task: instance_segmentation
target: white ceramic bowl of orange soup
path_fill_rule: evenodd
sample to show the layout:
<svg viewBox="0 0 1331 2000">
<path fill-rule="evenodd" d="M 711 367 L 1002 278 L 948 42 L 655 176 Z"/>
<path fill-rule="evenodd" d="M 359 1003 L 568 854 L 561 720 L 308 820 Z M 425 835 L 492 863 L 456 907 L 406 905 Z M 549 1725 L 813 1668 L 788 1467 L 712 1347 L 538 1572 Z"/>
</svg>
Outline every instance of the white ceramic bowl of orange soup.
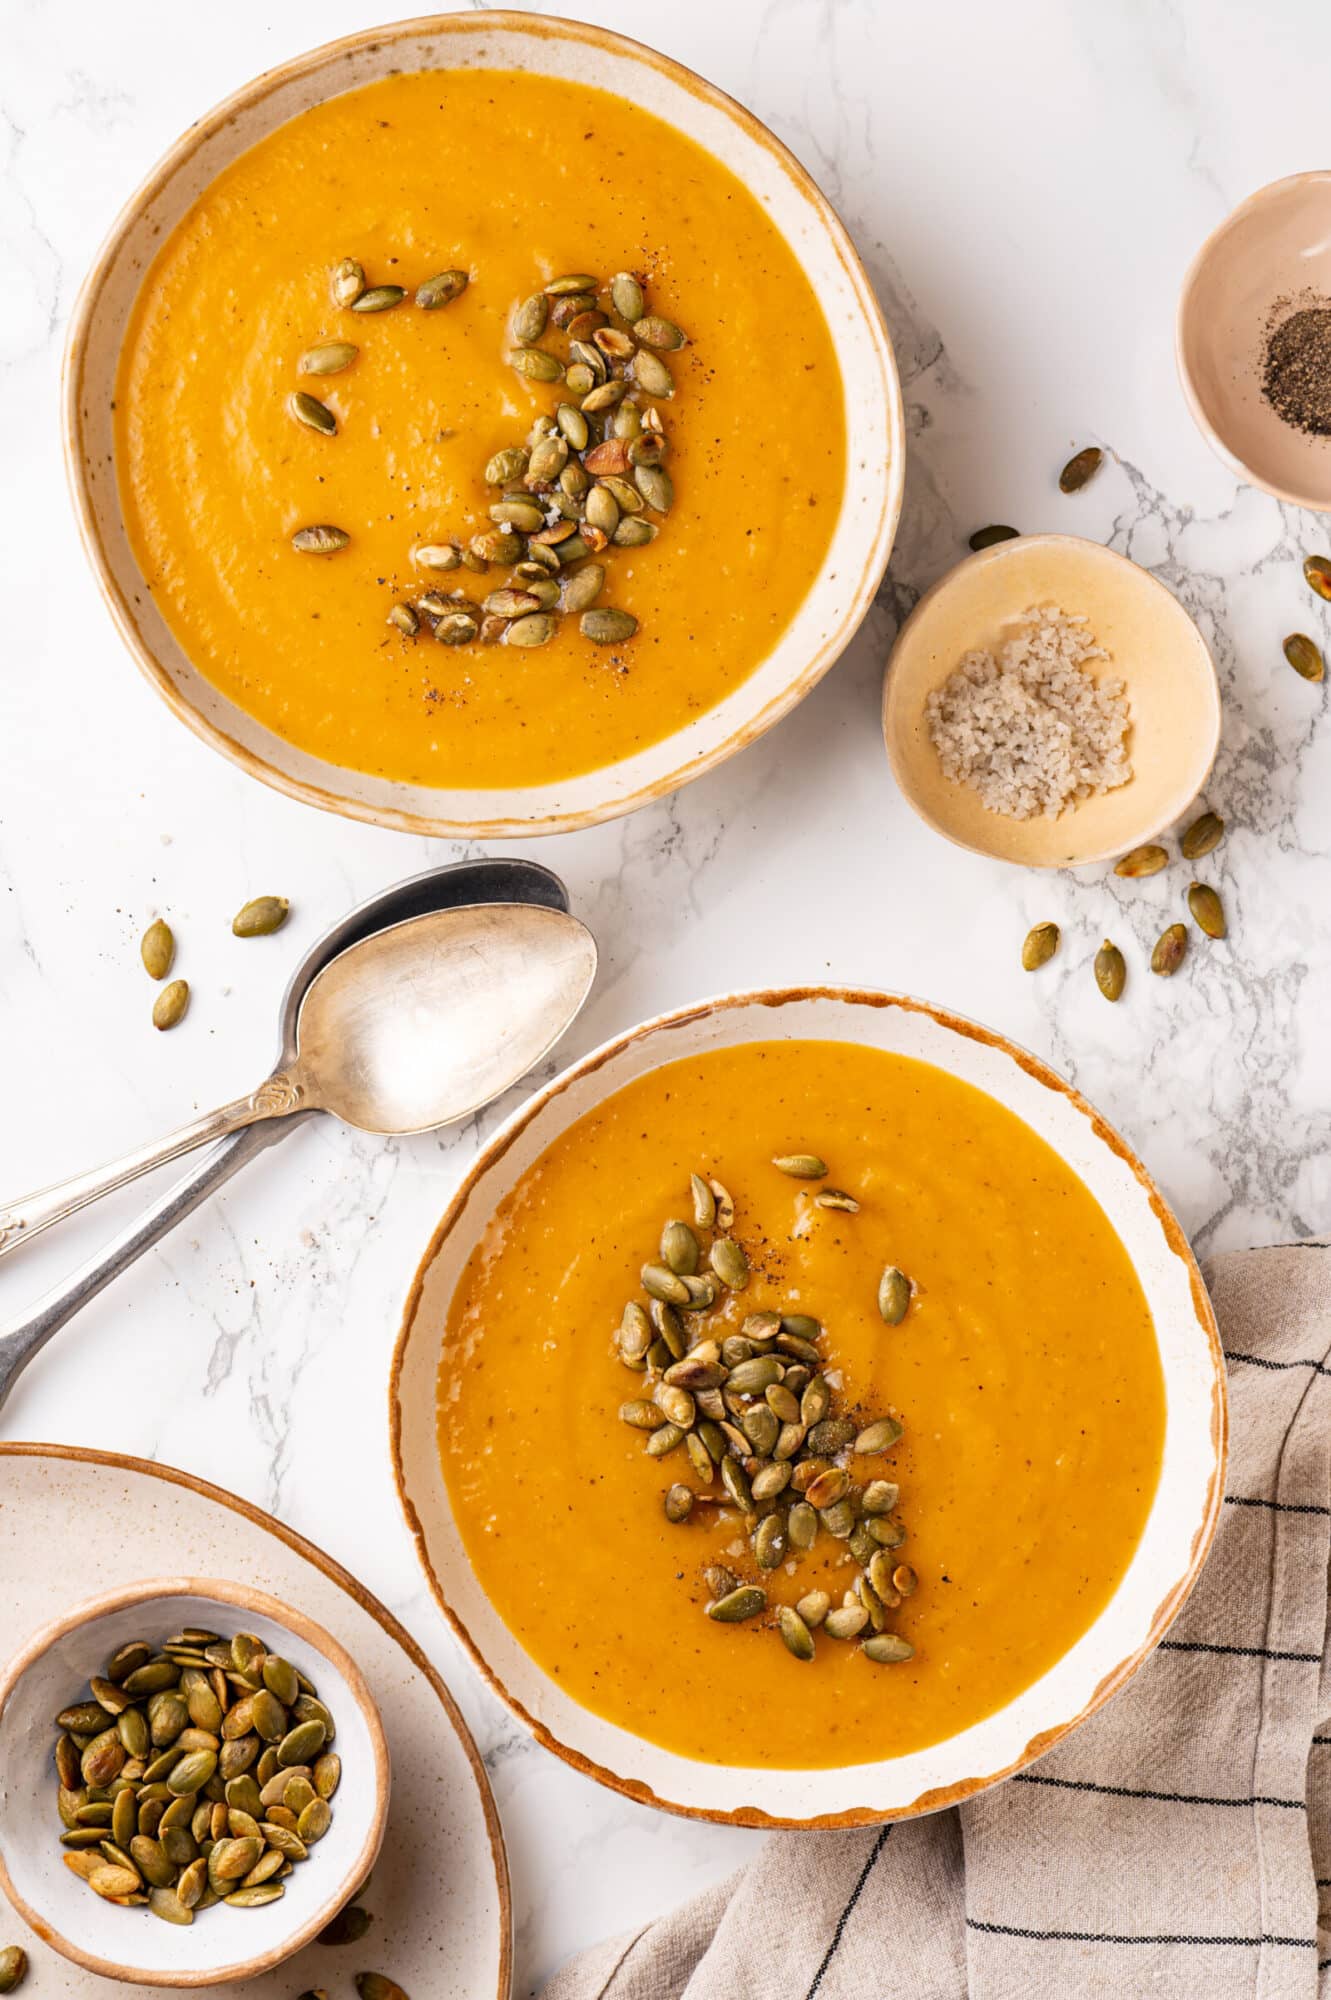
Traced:
<svg viewBox="0 0 1331 2000">
<path fill-rule="evenodd" d="M 73 316 L 66 385 L 67 457 L 85 539 L 117 622 L 142 668 L 183 721 L 255 775 L 309 802 L 392 827 L 480 836 L 568 829 L 624 813 L 710 768 L 782 717 L 833 663 L 863 618 L 890 553 L 905 475 L 901 399 L 890 343 L 865 273 L 838 218 L 791 155 L 744 109 L 679 66 L 601 28 L 481 11 L 404 23 L 327 46 L 263 77 L 191 127 L 116 223 Z M 638 620 L 629 641 L 595 645 L 569 615 L 546 644 L 438 644 L 425 619 L 413 635 L 386 621 L 394 605 L 461 590 L 471 606 L 513 582 L 508 570 L 421 572 L 412 552 L 495 529 L 486 464 L 570 396 L 565 384 L 529 380 L 508 365 L 518 304 L 564 274 L 584 272 L 603 288 L 621 270 L 644 281 L 648 313 L 684 330 L 688 345 L 664 355 L 674 390 L 658 399 L 675 496 L 648 546 L 608 546 L 599 603 Z M 345 259 L 406 299 L 379 313 L 335 303 L 329 274 Z M 442 270 L 466 274 L 466 290 L 441 309 L 420 310 L 415 290 Z M 331 554 L 298 553 L 291 537 L 308 525 L 336 528 L 350 540 Z M 339 342 L 357 351 L 335 374 L 302 373 L 302 356 Z M 291 416 L 293 394 L 313 394 L 338 426 L 330 436 Z M 538 337 L 567 366 L 563 335 Z"/>
<path fill-rule="evenodd" d="M 398 1486 L 432 1587 L 475 1662 L 536 1736 L 576 1766 L 629 1795 L 687 1814 L 747 1824 L 845 1825 L 912 1814 L 954 1802 L 1036 1758 L 1125 1683 L 1166 1630 L 1200 1570 L 1224 1488 L 1225 1398 L 1218 1335 L 1199 1274 L 1179 1226 L 1129 1149 L 1064 1081 L 998 1036 L 919 1002 L 876 992 L 820 988 L 731 996 L 652 1021 L 589 1056 L 537 1095 L 489 1144 L 443 1218 L 408 1300 L 390 1395 Z M 838 1608 L 859 1560 L 827 1523 L 807 1554 L 789 1543 L 774 1568 L 754 1564 L 753 1519 L 680 1448 L 654 1458 L 619 1406 L 653 1390 L 618 1354 L 616 1330 L 667 1220 L 689 1217 L 691 1173 L 728 1190 L 750 1281 L 703 1311 L 685 1311 L 686 1342 L 735 1335 L 748 1314 L 797 1311 L 818 1320 L 819 1370 L 857 1426 L 893 1416 L 903 1433 L 881 1458 L 837 1452 L 867 1503 L 870 1477 L 900 1487 L 891 1513 L 913 1584 L 884 1620 L 911 1657 L 887 1664 L 816 1625 L 812 1659 L 795 1658 L 774 1629 L 779 1611 L 821 1588 Z M 715 1564 L 767 1597 L 762 1614 L 732 1625 L 707 1616 Z M 885 1324 L 875 1293 L 888 1263 L 907 1275 L 911 1303 L 899 1323 Z M 668 1520 L 662 1498 L 675 1482 L 695 1490 L 686 1520 Z M 795 1178 L 773 1161 L 811 1151 L 826 1176 Z M 852 1197 L 855 1209 L 818 1203 L 828 1186 Z"/>
</svg>

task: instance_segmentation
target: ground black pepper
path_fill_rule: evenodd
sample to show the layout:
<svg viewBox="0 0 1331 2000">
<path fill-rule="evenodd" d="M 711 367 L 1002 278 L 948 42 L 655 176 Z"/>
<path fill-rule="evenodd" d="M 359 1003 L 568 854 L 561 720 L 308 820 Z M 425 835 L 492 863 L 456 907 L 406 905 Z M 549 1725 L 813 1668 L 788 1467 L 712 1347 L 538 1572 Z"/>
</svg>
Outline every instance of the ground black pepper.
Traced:
<svg viewBox="0 0 1331 2000">
<path fill-rule="evenodd" d="M 1265 348 L 1263 393 L 1274 410 L 1285 422 L 1309 435 L 1331 436 L 1331 301 L 1302 308 L 1269 329 Z"/>
</svg>

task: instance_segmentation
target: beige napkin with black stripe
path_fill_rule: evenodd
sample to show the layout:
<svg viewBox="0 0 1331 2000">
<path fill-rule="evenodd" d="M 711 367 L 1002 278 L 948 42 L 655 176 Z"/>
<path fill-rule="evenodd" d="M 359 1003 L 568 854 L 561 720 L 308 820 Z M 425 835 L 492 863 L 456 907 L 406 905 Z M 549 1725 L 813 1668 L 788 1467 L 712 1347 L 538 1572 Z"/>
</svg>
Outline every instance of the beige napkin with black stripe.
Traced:
<svg viewBox="0 0 1331 2000">
<path fill-rule="evenodd" d="M 1125 1691 L 1037 1765 L 958 1810 L 861 1833 L 775 1835 L 750 1867 L 641 1931 L 599 1945 L 565 1967 L 545 1990 L 544 2000 L 1003 2000 L 1247 2000 L 1331 2000 L 1331 1674 L 1328 1670 L 1328 1565 L 1331 1554 L 1331 1246 L 1250 1251 L 1218 1258 L 1207 1274 L 1228 1358 L 1232 1440 L 1227 1495 L 1214 1547 L 1198 1587 L 1163 1643 Z"/>
</svg>

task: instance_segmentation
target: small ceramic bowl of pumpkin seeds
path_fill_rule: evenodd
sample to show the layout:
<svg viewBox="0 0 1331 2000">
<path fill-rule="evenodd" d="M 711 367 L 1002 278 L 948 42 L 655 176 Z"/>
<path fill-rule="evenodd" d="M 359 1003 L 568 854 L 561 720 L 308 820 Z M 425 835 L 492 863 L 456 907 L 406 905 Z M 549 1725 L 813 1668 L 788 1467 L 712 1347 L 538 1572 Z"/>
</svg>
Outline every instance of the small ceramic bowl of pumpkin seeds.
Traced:
<svg viewBox="0 0 1331 2000">
<path fill-rule="evenodd" d="M 258 1977 L 313 1940 L 365 1882 L 382 1842 L 391 1788 L 388 1751 L 374 1698 L 353 1660 L 330 1634 L 291 1607 L 241 1584 L 176 1578 L 133 1583 L 77 1606 L 31 1637 L 0 1675 L 0 1883 L 19 1914 L 64 1956 L 98 1975 L 151 1985 L 208 1986 Z"/>
</svg>

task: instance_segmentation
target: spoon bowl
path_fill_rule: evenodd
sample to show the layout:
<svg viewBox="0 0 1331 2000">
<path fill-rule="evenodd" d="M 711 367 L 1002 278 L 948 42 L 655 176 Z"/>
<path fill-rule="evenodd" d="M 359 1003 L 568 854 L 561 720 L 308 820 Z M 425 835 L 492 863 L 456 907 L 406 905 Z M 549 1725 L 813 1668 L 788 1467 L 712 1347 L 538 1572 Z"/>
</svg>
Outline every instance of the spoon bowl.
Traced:
<svg viewBox="0 0 1331 2000">
<path fill-rule="evenodd" d="M 596 946 L 587 928 L 566 913 L 534 906 L 470 906 L 414 918 L 363 940 L 338 955 L 313 981 L 299 1013 L 297 1062 L 270 1083 L 293 1085 L 307 1106 L 326 1110 L 358 1129 L 383 1136 L 429 1131 L 467 1117 L 512 1086 L 549 1050 L 581 1007 L 596 971 Z"/>
</svg>

